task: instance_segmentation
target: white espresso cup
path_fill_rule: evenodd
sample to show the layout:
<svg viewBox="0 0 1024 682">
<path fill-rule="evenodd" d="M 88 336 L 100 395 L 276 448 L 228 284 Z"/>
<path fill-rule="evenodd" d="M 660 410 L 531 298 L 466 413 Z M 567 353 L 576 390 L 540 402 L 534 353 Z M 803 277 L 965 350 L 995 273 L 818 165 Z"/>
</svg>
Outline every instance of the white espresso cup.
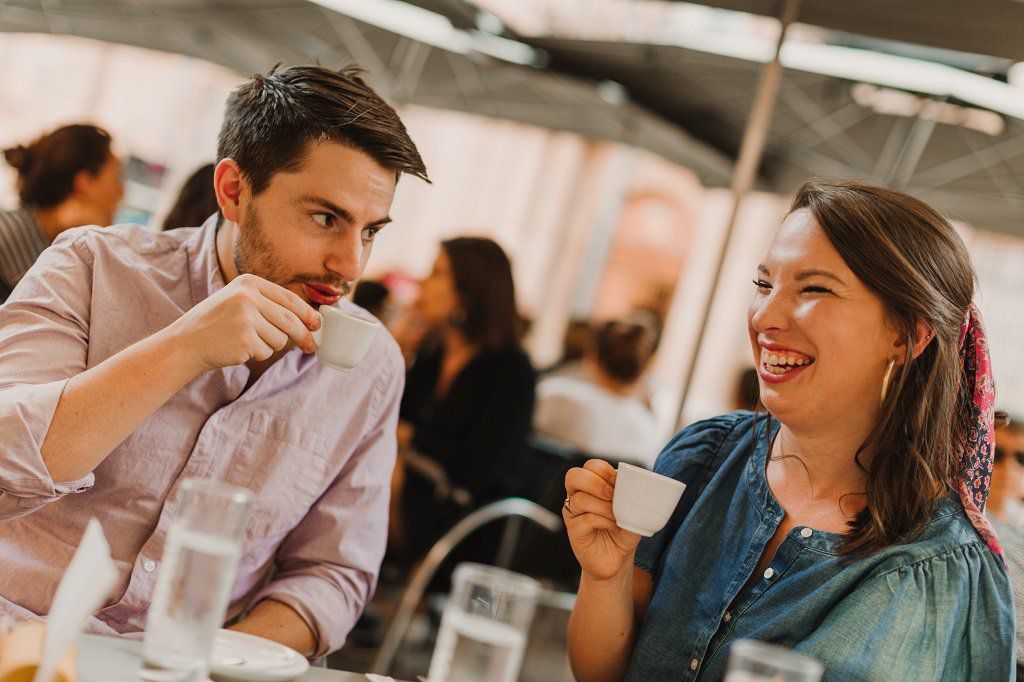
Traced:
<svg viewBox="0 0 1024 682">
<path fill-rule="evenodd" d="M 322 305 L 319 309 L 321 317 L 321 328 L 311 333 L 317 345 L 316 353 L 320 363 L 336 370 L 345 371 L 353 368 L 361 362 L 371 346 L 380 325 L 375 321 L 355 316 L 335 306 Z"/>
<path fill-rule="evenodd" d="M 621 461 L 618 466 L 613 498 L 613 511 L 617 525 L 621 528 L 638 534 L 645 537 L 650 537 L 664 527 L 675 509 L 686 486 L 682 482 Z"/>
</svg>

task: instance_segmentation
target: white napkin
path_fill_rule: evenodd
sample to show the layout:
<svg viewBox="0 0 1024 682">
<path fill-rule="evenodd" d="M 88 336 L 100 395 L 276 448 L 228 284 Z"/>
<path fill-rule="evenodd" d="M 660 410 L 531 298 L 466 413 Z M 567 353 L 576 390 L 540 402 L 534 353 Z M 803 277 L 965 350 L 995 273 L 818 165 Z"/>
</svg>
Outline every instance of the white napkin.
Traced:
<svg viewBox="0 0 1024 682">
<path fill-rule="evenodd" d="M 111 559 L 109 546 L 99 522 L 93 517 L 89 522 L 81 541 L 58 587 L 47 618 L 46 631 L 41 657 L 33 682 L 51 682 L 58 665 L 66 650 L 73 645 L 87 618 L 100 608 L 105 601 L 116 580 L 116 569 Z"/>
</svg>

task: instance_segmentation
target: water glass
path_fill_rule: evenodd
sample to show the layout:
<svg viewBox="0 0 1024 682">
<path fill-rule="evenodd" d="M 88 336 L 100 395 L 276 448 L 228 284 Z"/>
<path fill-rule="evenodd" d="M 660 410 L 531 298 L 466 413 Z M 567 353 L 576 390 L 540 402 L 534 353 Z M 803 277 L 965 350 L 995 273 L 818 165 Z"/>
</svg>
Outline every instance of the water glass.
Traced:
<svg viewBox="0 0 1024 682">
<path fill-rule="evenodd" d="M 252 503 L 252 493 L 247 489 L 212 480 L 188 479 L 181 484 L 176 500 L 175 516 L 169 529 L 148 616 L 144 644 L 144 663 L 138 678 L 151 682 L 190 682 L 206 680 L 206 671 L 215 635 L 224 622 L 241 552 L 243 536 Z"/>
<path fill-rule="evenodd" d="M 429 682 L 477 682 L 482 679 L 491 682 L 514 682 L 518 677 L 527 641 L 527 636 L 541 588 L 538 582 L 528 577 L 496 567 L 472 563 L 461 563 L 454 570 L 452 592 L 446 604 L 428 674 Z"/>
<path fill-rule="evenodd" d="M 725 682 L 819 682 L 823 674 L 823 667 L 821 663 L 810 657 L 780 646 L 768 644 L 754 640 L 740 639 L 732 645 Z"/>
</svg>

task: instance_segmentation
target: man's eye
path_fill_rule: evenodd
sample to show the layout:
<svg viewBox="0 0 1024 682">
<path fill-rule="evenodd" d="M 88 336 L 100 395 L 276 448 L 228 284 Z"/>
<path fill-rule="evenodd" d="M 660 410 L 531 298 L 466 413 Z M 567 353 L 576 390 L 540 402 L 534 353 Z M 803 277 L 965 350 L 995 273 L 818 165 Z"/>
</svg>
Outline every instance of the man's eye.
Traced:
<svg viewBox="0 0 1024 682">
<path fill-rule="evenodd" d="M 372 241 L 381 229 L 378 225 L 377 227 L 368 227 L 363 229 L 362 237 L 364 241 Z"/>
<path fill-rule="evenodd" d="M 335 218 L 332 214 L 326 213 L 315 213 L 312 220 L 322 227 L 327 228 L 333 227 L 335 223 Z"/>
</svg>

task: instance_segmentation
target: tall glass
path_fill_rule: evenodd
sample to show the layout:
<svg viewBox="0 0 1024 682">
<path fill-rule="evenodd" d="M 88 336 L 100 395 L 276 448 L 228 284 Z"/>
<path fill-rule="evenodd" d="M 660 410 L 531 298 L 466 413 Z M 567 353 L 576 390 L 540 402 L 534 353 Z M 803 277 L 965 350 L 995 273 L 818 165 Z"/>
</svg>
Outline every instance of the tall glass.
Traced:
<svg viewBox="0 0 1024 682">
<path fill-rule="evenodd" d="M 753 640 L 741 639 L 732 644 L 725 682 L 819 682 L 823 674 L 823 667 L 821 663 L 810 657 L 780 646 L 768 644 Z"/>
<path fill-rule="evenodd" d="M 531 578 L 499 568 L 473 563 L 461 563 L 454 571 L 452 592 L 446 604 L 428 674 L 429 682 L 516 682 L 527 642 L 527 636 L 540 591 L 540 584 Z"/>
<path fill-rule="evenodd" d="M 240 557 L 243 536 L 252 503 L 252 493 L 246 489 L 212 480 L 188 479 L 181 484 L 177 497 L 175 516 L 169 529 L 148 617 L 144 643 L 144 664 L 139 673 L 139 679 L 155 682 L 196 682 L 206 679 L 206 670 L 216 632 L 223 624 Z"/>
</svg>

